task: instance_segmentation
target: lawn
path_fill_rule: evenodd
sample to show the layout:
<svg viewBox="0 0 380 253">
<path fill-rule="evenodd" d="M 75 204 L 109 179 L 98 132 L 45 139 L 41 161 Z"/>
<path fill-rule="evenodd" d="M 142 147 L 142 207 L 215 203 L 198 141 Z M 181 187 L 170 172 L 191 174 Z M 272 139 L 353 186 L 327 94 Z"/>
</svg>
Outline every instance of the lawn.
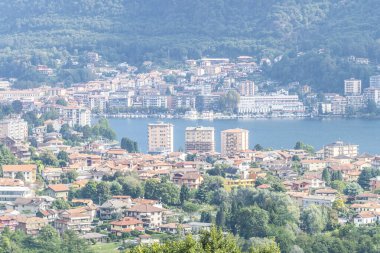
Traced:
<svg viewBox="0 0 380 253">
<path fill-rule="evenodd" d="M 118 253 L 120 252 L 116 249 L 122 244 L 117 242 L 113 242 L 111 243 L 96 243 L 96 244 L 91 246 L 91 250 L 92 248 L 95 253 Z"/>
</svg>

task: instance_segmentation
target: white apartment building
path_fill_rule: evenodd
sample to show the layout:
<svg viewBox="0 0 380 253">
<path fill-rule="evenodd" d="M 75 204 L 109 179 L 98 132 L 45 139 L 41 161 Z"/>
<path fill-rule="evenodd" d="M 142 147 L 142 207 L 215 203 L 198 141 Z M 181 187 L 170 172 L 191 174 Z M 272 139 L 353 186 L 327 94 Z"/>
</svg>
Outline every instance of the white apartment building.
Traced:
<svg viewBox="0 0 380 253">
<path fill-rule="evenodd" d="M 221 132 L 221 151 L 222 155 L 231 156 L 229 155 L 234 155 L 239 152 L 241 151 L 248 150 L 249 148 L 249 131 L 244 129 L 229 129 Z"/>
<path fill-rule="evenodd" d="M 23 197 L 31 197 L 35 194 L 34 193 L 29 187 L 19 186 L 0 186 L 0 203 L 13 202 L 18 198 Z"/>
<path fill-rule="evenodd" d="M 299 99 L 297 95 L 289 95 L 275 94 L 277 95 L 257 96 L 244 96 L 240 97 L 240 100 L 238 106 L 238 110 L 239 114 L 266 114 L 274 112 L 293 113 L 305 113 L 305 108 L 303 104 Z"/>
<path fill-rule="evenodd" d="M 371 88 L 366 88 L 364 91 L 364 98 L 365 100 L 369 100 L 374 102 L 378 105 L 380 105 L 380 86 L 379 88 L 375 87 L 369 87 Z"/>
<path fill-rule="evenodd" d="M 324 158 L 330 158 L 339 156 L 344 155 L 342 156 L 347 156 L 352 158 L 357 156 L 358 154 L 358 145 L 351 144 L 347 144 L 341 141 L 337 141 L 337 142 L 329 144 L 324 147 Z"/>
<path fill-rule="evenodd" d="M 201 152 L 214 152 L 215 150 L 215 146 L 214 127 L 205 127 L 199 126 L 201 127 L 187 127 L 185 133 L 185 148 L 186 152 L 194 151 Z"/>
<path fill-rule="evenodd" d="M 380 75 L 374 75 L 376 76 L 371 76 L 370 79 L 370 88 L 380 88 Z"/>
<path fill-rule="evenodd" d="M 342 96 L 338 96 L 340 95 L 336 96 L 331 100 L 331 106 L 332 114 L 335 115 L 342 115 L 346 114 L 347 104 L 347 98 Z"/>
<path fill-rule="evenodd" d="M 247 80 L 246 81 L 240 82 L 239 87 L 240 95 L 243 96 L 254 96 L 255 94 L 255 83 L 253 81 Z"/>
<path fill-rule="evenodd" d="M 163 108 L 167 108 L 168 106 L 168 100 L 166 96 L 144 96 L 142 102 L 143 107 L 150 108 L 150 107 Z"/>
<path fill-rule="evenodd" d="M 28 126 L 27 122 L 22 119 L 15 118 L 11 118 L 9 119 L 5 119 L 0 121 L 0 138 L 4 138 L 8 137 L 12 138 L 16 140 L 25 140 L 28 136 Z"/>
<path fill-rule="evenodd" d="M 360 95 L 361 93 L 362 85 L 361 80 L 356 79 L 352 78 L 351 79 L 345 80 L 344 83 L 344 91 L 345 95 L 351 95 L 355 96 L 356 95 Z"/>
<path fill-rule="evenodd" d="M 82 126 L 91 125 L 91 111 L 88 109 L 84 107 L 76 106 L 63 106 L 55 105 L 52 109 L 56 110 L 58 113 L 62 121 L 72 127 L 76 125 Z"/>
<path fill-rule="evenodd" d="M 174 136 L 173 135 L 173 125 L 168 123 L 158 122 L 160 123 L 156 123 L 148 124 L 148 152 L 151 153 L 164 153 L 173 152 L 174 147 L 173 140 Z"/>
</svg>

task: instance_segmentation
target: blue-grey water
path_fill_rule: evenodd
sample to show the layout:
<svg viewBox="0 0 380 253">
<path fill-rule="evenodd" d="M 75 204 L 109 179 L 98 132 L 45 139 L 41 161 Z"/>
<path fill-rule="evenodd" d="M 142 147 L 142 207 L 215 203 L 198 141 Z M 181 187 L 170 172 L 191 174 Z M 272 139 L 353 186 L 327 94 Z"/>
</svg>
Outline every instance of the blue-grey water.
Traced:
<svg viewBox="0 0 380 253">
<path fill-rule="evenodd" d="M 339 140 L 359 145 L 359 152 L 362 153 L 380 154 L 380 120 L 356 119 L 325 119 L 321 120 L 311 119 L 288 120 L 278 119 L 243 119 L 221 120 L 196 120 L 174 119 L 169 119 L 165 120 L 159 120 L 174 124 L 174 149 L 184 148 L 184 138 L 185 128 L 189 126 L 211 126 L 215 127 L 216 150 L 220 152 L 220 131 L 231 128 L 242 128 L 250 130 L 250 148 L 256 144 L 260 144 L 265 147 L 271 147 L 276 149 L 285 148 L 292 148 L 298 140 L 311 145 L 318 149 L 329 143 Z M 157 122 L 157 119 L 146 118 L 142 119 L 117 119 L 111 118 L 109 121 L 112 128 L 116 131 L 118 139 L 124 137 L 128 137 L 138 142 L 140 151 L 147 152 L 147 125 L 152 122 Z"/>
</svg>

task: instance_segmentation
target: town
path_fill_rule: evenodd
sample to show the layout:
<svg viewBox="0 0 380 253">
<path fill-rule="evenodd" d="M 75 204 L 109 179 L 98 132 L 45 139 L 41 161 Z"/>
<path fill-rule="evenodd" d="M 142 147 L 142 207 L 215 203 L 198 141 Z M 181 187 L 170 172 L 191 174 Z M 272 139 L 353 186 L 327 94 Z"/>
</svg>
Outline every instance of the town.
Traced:
<svg viewBox="0 0 380 253">
<path fill-rule="evenodd" d="M 259 60 L 249 56 L 241 56 L 235 59 L 219 58 L 203 58 L 199 60 L 188 60 L 176 68 L 165 68 L 155 65 L 151 62 L 144 62 L 143 66 L 139 69 L 126 63 L 122 63 L 112 67 L 95 52 L 87 52 L 87 64 L 83 66 L 84 70 L 91 73 L 92 81 L 71 84 L 65 88 L 65 83 L 60 84 L 56 87 L 43 86 L 20 90 L 12 87 L 19 87 L 16 79 L 12 78 L 0 80 L 0 101 L 6 104 L 16 100 L 22 102 L 23 110 L 45 112 L 53 109 L 59 113 L 64 122 L 72 126 L 77 125 L 84 126 L 90 124 L 91 116 L 119 117 L 145 117 L 203 119 L 249 118 L 298 118 L 321 117 L 373 117 L 378 114 L 380 103 L 380 75 L 368 76 L 369 84 L 362 84 L 362 80 L 353 78 L 347 79 L 342 84 L 342 93 L 324 93 L 320 91 L 314 91 L 309 85 L 296 82 L 290 83 L 286 86 L 280 85 L 274 81 L 265 79 L 262 73 L 266 65 L 273 64 L 267 57 Z M 31 71 L 53 81 L 57 71 L 45 65 L 31 66 Z M 369 64 L 361 61 L 356 64 Z"/>
<path fill-rule="evenodd" d="M 347 228 L 376 227 L 380 220 L 380 157 L 375 154 L 360 153 L 358 145 L 339 140 L 323 146 L 320 150 L 299 141 L 292 147 L 274 149 L 250 142 L 250 130 L 234 128 L 216 132 L 214 127 L 194 125 L 186 128 L 184 133 L 184 149 L 174 150 L 175 124 L 164 122 L 170 118 L 199 119 L 339 117 L 376 115 L 380 100 L 380 76 L 371 76 L 369 87 L 362 90 L 362 80 L 346 79 L 343 85 L 344 94 L 314 93 L 309 86 L 293 83 L 281 88 L 274 82 L 265 81 L 257 84 L 254 79 L 259 77 L 262 66 L 271 62 L 268 58 L 256 63 L 252 57 L 242 56 L 233 60 L 221 58 L 204 58 L 200 60 L 189 60 L 179 69 L 153 68 L 151 62 L 145 62 L 146 72 L 124 63 L 110 68 L 97 53 L 89 52 L 87 58 L 96 80 L 59 87 L 44 86 L 28 89 L 16 89 L 12 87 L 13 80 L 1 80 L 0 85 L 0 163 L 1 167 L 0 188 L 0 231 L 5 235 L 20 232 L 31 238 L 40 238 L 50 228 L 65 239 L 71 232 L 96 252 L 119 252 L 140 245 L 162 244 L 188 235 L 201 236 L 204 231 L 215 234 L 216 227 L 244 239 L 250 245 L 249 238 L 275 238 L 275 244 L 284 252 L 295 252 L 296 240 L 282 237 L 296 238 L 302 232 L 308 235 Z M 148 149 L 146 153 L 141 152 L 134 136 L 118 137 L 107 120 L 113 118 L 135 118 L 154 117 L 147 126 Z M 55 70 L 41 64 L 35 70 L 46 76 L 55 76 Z M 216 147 L 216 136 L 220 136 L 220 147 Z M 294 227 L 285 233 L 288 227 Z"/>
</svg>

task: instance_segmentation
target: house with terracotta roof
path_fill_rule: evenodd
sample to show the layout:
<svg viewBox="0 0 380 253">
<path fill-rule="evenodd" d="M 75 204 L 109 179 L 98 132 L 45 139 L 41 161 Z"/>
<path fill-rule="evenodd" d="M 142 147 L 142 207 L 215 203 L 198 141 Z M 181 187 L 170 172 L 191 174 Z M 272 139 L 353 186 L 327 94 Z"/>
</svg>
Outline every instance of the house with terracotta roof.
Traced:
<svg viewBox="0 0 380 253">
<path fill-rule="evenodd" d="M 24 232 L 25 234 L 30 235 L 38 235 L 41 229 L 47 225 L 48 225 L 48 220 L 42 218 L 36 217 L 30 217 L 22 216 L 18 216 L 16 219 L 18 223 L 17 227 L 16 225 L 16 230 L 20 230 Z"/>
<path fill-rule="evenodd" d="M 180 186 L 184 185 L 191 189 L 197 189 L 203 181 L 204 180 L 202 175 L 198 172 L 191 172 L 187 173 L 176 173 L 172 176 L 172 180 L 174 184 L 176 184 Z"/>
<path fill-rule="evenodd" d="M 11 215 L 3 215 L 1 216 L 0 217 L 0 232 L 2 232 L 6 226 L 8 228 L 12 231 L 15 231 L 18 224 L 18 222 L 15 216 Z"/>
<path fill-rule="evenodd" d="M 179 234 L 179 233 L 183 234 L 187 234 L 191 233 L 191 229 L 192 230 L 191 226 L 187 224 L 169 223 L 167 224 L 163 224 L 159 227 L 159 231 L 162 232 L 172 234 Z"/>
<path fill-rule="evenodd" d="M 67 230 L 72 230 L 80 233 L 87 232 L 91 231 L 91 225 L 95 216 L 95 209 L 88 207 L 79 207 L 81 208 L 76 208 L 65 210 L 59 213 L 59 218 L 54 222 L 54 226 L 58 231 L 62 233 Z"/>
<path fill-rule="evenodd" d="M 18 175 L 22 175 L 23 178 L 26 183 L 34 183 L 36 180 L 37 165 L 33 164 L 26 164 L 22 165 L 3 165 L 2 168 L 3 172 L 3 176 L 4 178 L 8 178 L 15 179 L 17 174 Z"/>
<path fill-rule="evenodd" d="M 108 200 L 99 207 L 99 213 L 100 219 L 106 220 L 115 219 L 122 217 L 123 217 L 126 210 L 132 206 L 132 202 L 131 198 L 127 199 L 112 199 Z"/>
<path fill-rule="evenodd" d="M 376 212 L 368 211 L 362 211 L 355 215 L 353 220 L 355 225 L 358 226 L 362 226 L 374 224 L 378 221 L 380 217 L 380 213 Z"/>
<path fill-rule="evenodd" d="M 144 231 L 143 224 L 145 224 L 141 221 L 135 218 L 131 217 L 125 217 L 120 220 L 111 222 L 110 221 L 111 229 L 111 233 L 118 235 L 116 236 L 121 236 L 123 232 L 124 233 L 128 233 L 134 230 L 140 231 Z"/>
<path fill-rule="evenodd" d="M 49 185 L 47 189 L 45 191 L 48 196 L 55 198 L 60 198 L 67 199 L 68 197 L 69 190 L 70 190 L 68 186 L 64 184 L 52 184 L 54 185 Z"/>
<path fill-rule="evenodd" d="M 163 217 L 163 212 L 165 209 L 157 207 L 147 204 L 137 204 L 127 210 L 127 216 L 129 217 L 133 217 L 143 222 L 144 226 L 144 227 L 151 228 L 155 228 L 159 227 L 162 223 Z"/>
</svg>

